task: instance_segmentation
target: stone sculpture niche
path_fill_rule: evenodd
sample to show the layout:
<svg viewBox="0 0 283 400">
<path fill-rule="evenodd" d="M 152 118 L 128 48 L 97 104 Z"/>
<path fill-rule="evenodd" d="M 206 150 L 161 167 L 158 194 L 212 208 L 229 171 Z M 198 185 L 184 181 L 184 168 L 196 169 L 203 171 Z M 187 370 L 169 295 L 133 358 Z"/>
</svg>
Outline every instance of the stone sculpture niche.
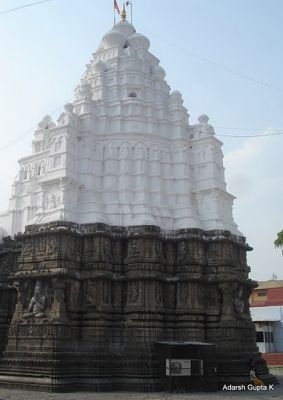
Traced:
<svg viewBox="0 0 283 400">
<path fill-rule="evenodd" d="M 47 300 L 44 294 L 42 282 L 38 281 L 37 281 L 35 285 L 34 294 L 30 302 L 27 312 L 23 314 L 23 318 L 26 319 L 33 318 L 31 317 L 38 318 L 42 318 L 46 317 L 45 310 L 46 310 Z"/>
</svg>

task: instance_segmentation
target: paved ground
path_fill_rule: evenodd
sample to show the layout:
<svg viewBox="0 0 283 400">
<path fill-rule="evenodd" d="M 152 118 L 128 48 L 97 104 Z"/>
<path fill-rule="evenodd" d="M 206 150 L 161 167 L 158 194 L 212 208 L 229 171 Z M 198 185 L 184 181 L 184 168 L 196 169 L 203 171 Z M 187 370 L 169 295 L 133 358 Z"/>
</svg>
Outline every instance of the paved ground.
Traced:
<svg viewBox="0 0 283 400">
<path fill-rule="evenodd" d="M 246 400 L 252 398 L 258 400 L 277 398 L 276 400 L 283 399 L 283 369 L 276 369 L 270 369 L 271 373 L 277 376 L 279 384 L 270 389 L 258 391 L 251 390 L 231 391 L 219 391 L 215 393 L 185 393 L 187 394 L 150 393 L 142 394 L 125 392 L 109 393 L 100 393 L 78 392 L 63 394 L 55 394 L 2 389 L 0 387 L 0 400 L 54 400 L 58 399 L 63 400 L 196 400 L 194 399 L 215 400 L 221 398 Z"/>
</svg>

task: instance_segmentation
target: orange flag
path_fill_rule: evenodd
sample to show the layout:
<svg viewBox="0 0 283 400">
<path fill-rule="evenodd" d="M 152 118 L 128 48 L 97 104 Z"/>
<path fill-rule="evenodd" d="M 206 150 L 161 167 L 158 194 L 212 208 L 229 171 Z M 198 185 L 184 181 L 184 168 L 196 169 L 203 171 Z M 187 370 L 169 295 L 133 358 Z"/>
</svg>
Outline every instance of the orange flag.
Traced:
<svg viewBox="0 0 283 400">
<path fill-rule="evenodd" d="M 116 0 L 114 0 L 114 8 L 118 13 L 119 15 L 120 13 L 120 11 Z"/>
</svg>

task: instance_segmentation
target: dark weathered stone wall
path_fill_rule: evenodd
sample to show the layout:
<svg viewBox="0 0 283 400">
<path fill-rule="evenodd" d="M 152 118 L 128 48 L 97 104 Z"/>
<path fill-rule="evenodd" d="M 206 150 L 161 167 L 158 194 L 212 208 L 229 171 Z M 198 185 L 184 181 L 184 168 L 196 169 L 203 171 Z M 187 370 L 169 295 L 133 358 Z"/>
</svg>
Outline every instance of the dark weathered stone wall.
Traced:
<svg viewBox="0 0 283 400">
<path fill-rule="evenodd" d="M 4 242 L 0 245 L 0 358 L 2 353 L 6 346 L 8 337 L 8 331 L 13 314 L 17 298 L 16 290 L 9 279 L 9 275 L 17 270 L 18 266 L 17 261 L 19 256 L 21 252 L 21 243 L 14 241 L 9 237 L 4 238 Z"/>
<path fill-rule="evenodd" d="M 54 391 L 62 391 L 79 389 L 96 390 L 162 390 L 162 375 L 156 351 L 156 341 L 167 340 L 207 341 L 217 345 L 218 383 L 249 382 L 248 359 L 259 356 L 256 348 L 254 328 L 249 313 L 248 299 L 255 282 L 248 279 L 249 268 L 246 263 L 246 251 L 250 249 L 243 238 L 233 236 L 228 231 L 214 231 L 204 232 L 195 228 L 166 233 L 154 226 L 112 227 L 102 224 L 75 225 L 71 223 L 55 222 L 44 225 L 30 226 L 10 244 L 16 251 L 10 268 L 9 285 L 13 285 L 18 292 L 15 310 L 11 321 L 14 300 L 8 300 L 10 307 L 5 320 L 1 321 L 5 336 L 9 325 L 8 341 L 0 361 L 0 385 L 12 386 Z M 12 290 L 4 289 L 5 299 Z M 0 252 L 2 269 L 5 258 Z M 263 363 L 262 373 L 267 375 L 267 370 Z"/>
</svg>

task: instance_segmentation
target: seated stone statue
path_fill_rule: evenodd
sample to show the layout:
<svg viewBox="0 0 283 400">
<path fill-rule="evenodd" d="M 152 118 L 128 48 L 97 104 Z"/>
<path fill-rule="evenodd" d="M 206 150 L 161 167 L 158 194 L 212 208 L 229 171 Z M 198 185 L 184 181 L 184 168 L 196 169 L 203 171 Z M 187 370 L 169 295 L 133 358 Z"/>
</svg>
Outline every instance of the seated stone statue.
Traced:
<svg viewBox="0 0 283 400">
<path fill-rule="evenodd" d="M 43 290 L 41 282 L 37 281 L 35 286 L 34 295 L 31 300 L 28 308 L 28 312 L 22 315 L 26 319 L 34 317 L 37 318 L 42 318 L 46 317 L 45 311 L 46 307 L 46 298 L 43 293 Z"/>
</svg>

